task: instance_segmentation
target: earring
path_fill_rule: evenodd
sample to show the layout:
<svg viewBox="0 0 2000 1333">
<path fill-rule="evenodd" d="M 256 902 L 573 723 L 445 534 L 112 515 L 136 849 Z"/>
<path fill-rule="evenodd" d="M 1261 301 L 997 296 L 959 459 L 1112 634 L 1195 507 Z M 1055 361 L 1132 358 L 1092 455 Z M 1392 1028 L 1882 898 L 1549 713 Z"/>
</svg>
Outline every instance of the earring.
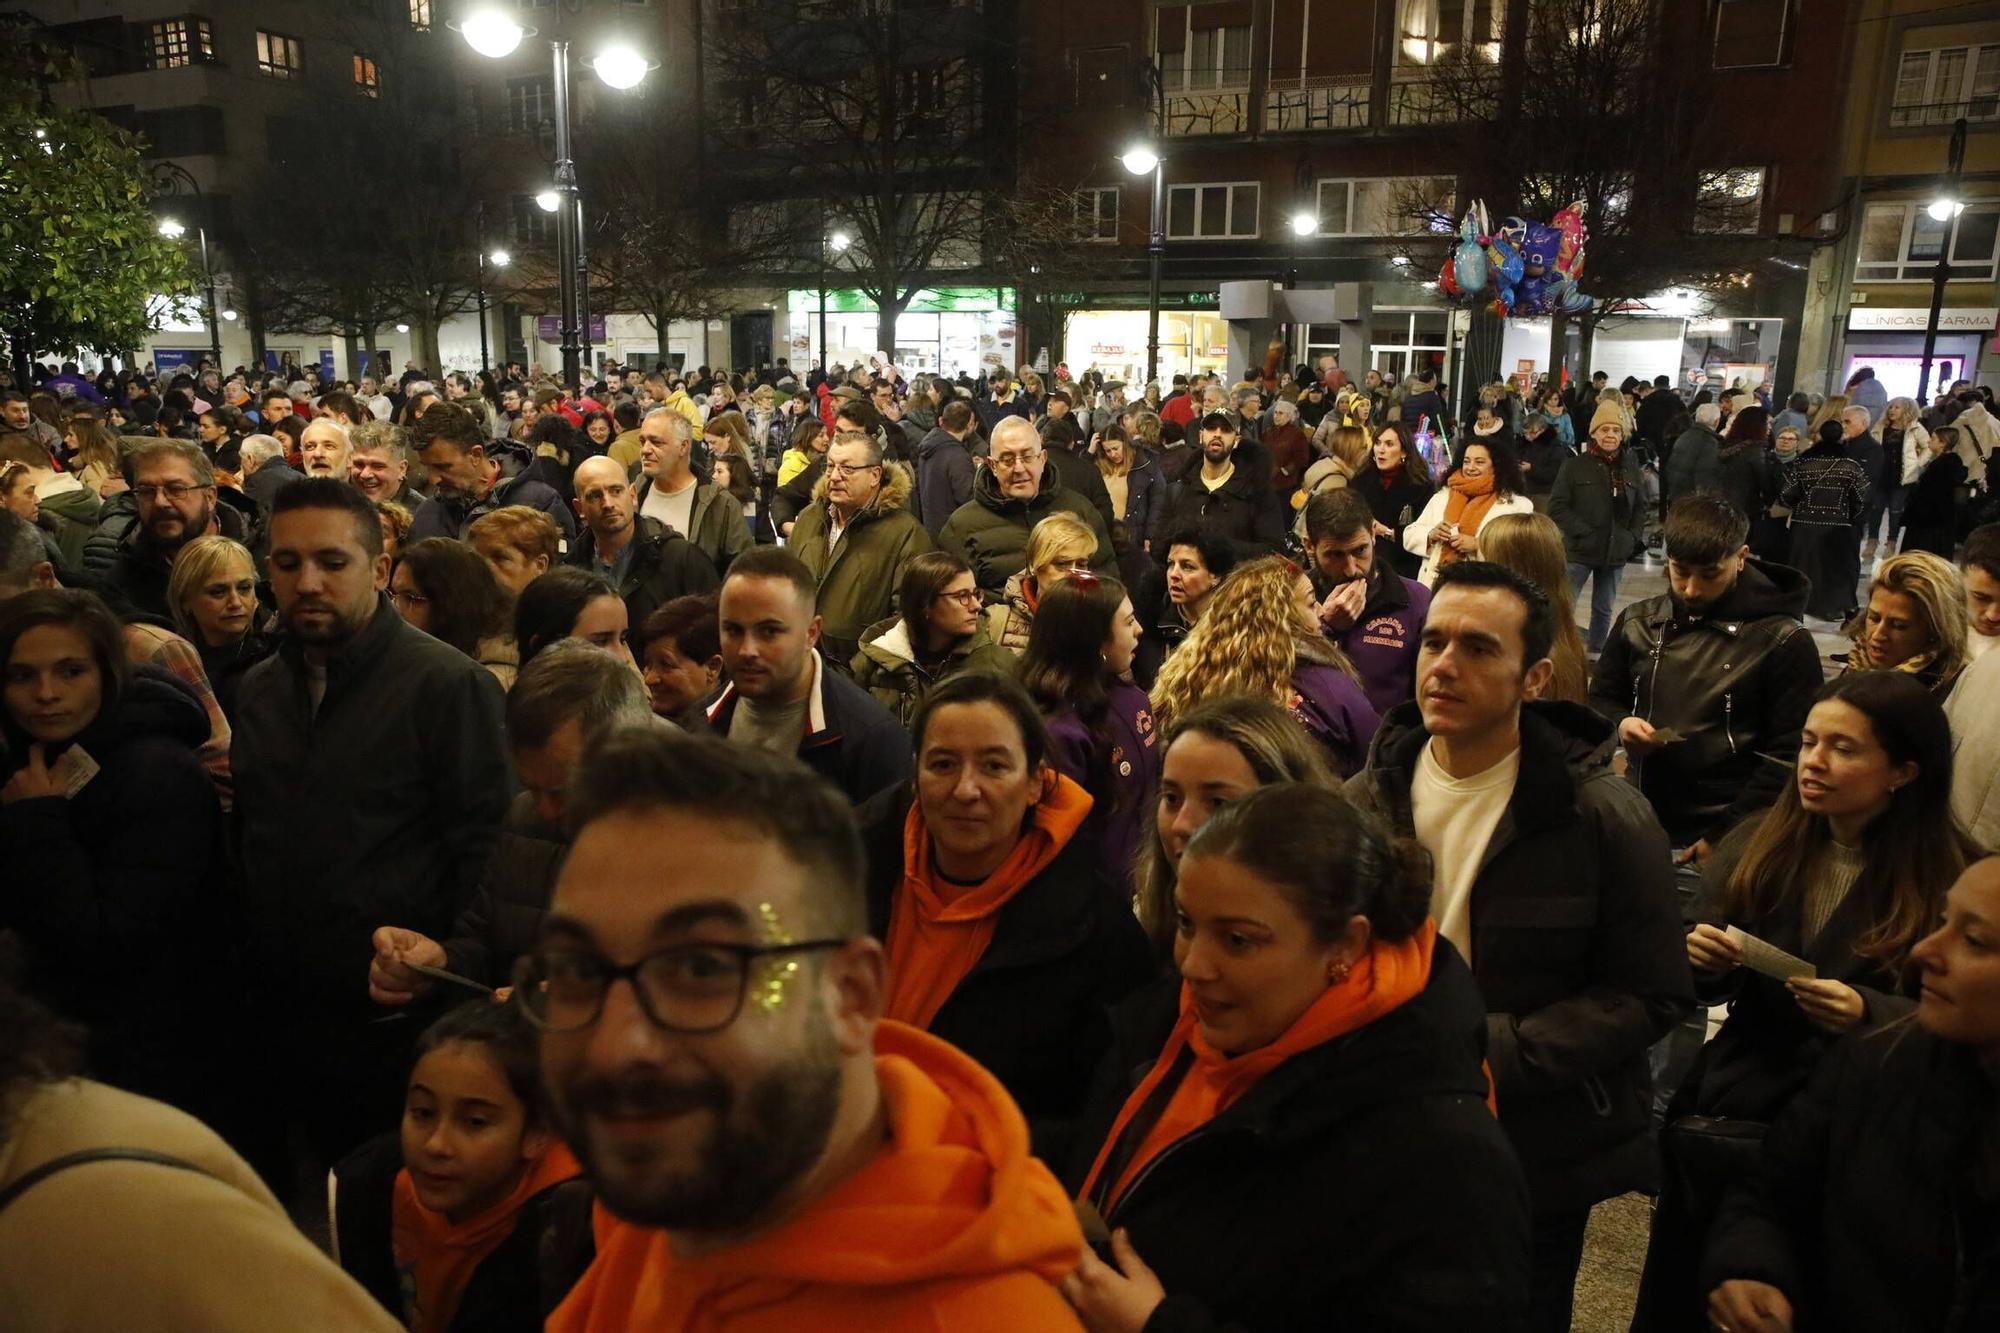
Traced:
<svg viewBox="0 0 2000 1333">
<path fill-rule="evenodd" d="M 1338 984 L 1346 980 L 1351 970 L 1351 964 L 1347 962 L 1342 962 L 1330 968 L 1328 972 L 1329 983 Z"/>
</svg>

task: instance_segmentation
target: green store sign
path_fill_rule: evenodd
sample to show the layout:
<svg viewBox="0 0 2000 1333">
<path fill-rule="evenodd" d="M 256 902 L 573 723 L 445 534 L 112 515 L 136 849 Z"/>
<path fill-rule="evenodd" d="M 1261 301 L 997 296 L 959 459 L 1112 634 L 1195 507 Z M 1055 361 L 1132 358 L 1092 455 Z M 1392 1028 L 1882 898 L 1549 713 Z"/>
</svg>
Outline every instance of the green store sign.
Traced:
<svg viewBox="0 0 2000 1333">
<path fill-rule="evenodd" d="M 955 312 L 988 313 L 1013 311 L 1017 293 L 1010 287 L 944 287 L 918 290 L 905 312 L 918 314 Z M 825 309 L 830 313 L 877 313 L 877 306 L 869 296 L 857 289 L 830 288 L 825 291 Z M 820 307 L 820 292 L 816 289 L 794 290 L 788 292 L 788 310 L 793 313 L 816 314 Z"/>
</svg>

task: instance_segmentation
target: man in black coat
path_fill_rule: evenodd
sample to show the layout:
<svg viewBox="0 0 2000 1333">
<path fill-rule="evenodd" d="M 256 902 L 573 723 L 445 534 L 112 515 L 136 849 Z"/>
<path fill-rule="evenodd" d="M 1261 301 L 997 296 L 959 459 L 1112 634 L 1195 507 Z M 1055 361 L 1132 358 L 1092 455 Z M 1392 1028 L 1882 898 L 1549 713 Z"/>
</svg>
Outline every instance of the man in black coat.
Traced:
<svg viewBox="0 0 2000 1333">
<path fill-rule="evenodd" d="M 379 1005 L 402 1006 L 436 988 L 435 980 L 411 970 L 408 963 L 440 968 L 496 988 L 510 984 L 514 960 L 534 946 L 569 843 L 563 824 L 565 790 L 587 743 L 615 726 L 673 726 L 652 715 L 646 690 L 623 660 L 591 644 L 569 639 L 548 646 L 525 667 L 506 700 L 506 741 L 523 789 L 514 798 L 476 895 L 460 910 L 443 940 L 395 924 L 376 927 L 372 937 L 375 953 L 368 970 L 368 994 Z"/>
<path fill-rule="evenodd" d="M 935 540 L 952 513 L 971 499 L 977 466 L 969 446 L 975 430 L 972 406 L 964 400 L 953 400 L 940 411 L 935 425 L 918 445 L 915 456 L 915 513 Z"/>
<path fill-rule="evenodd" d="M 1635 411 L 1635 437 L 1658 455 L 1667 445 L 1667 428 L 1682 409 L 1679 398 L 1672 390 L 1670 377 L 1660 374 L 1644 392 Z"/>
<path fill-rule="evenodd" d="M 166 590 L 174 558 L 189 541 L 217 532 L 247 545 L 253 540 L 249 524 L 234 506 L 221 503 L 211 463 L 198 446 L 179 440 L 161 439 L 138 446 L 126 458 L 126 470 L 136 507 L 136 520 L 118 540 L 108 558 L 100 553 L 111 529 L 105 521 L 86 543 L 85 567 L 96 572 L 115 602 L 160 623 L 172 623 Z"/>
<path fill-rule="evenodd" d="M 1489 1062 L 1501 1122 L 1526 1169 L 1535 1213 L 1533 1330 L 1567 1330 L 1589 1208 L 1612 1195 L 1655 1186 L 1658 1168 L 1650 1132 L 1649 1048 L 1693 1007 L 1692 979 L 1665 836 L 1640 794 L 1610 768 L 1611 725 L 1581 705 L 1533 702 L 1550 679 L 1554 612 L 1542 590 L 1507 568 L 1485 561 L 1460 561 L 1440 570 L 1420 647 L 1416 700 L 1385 717 L 1365 769 L 1347 784 L 1348 796 L 1426 846 L 1434 861 L 1433 916 L 1470 964 L 1487 1008 Z"/>
<path fill-rule="evenodd" d="M 566 556 L 566 562 L 604 575 L 626 603 L 629 626 L 640 627 L 654 609 L 680 596 L 711 591 L 721 583 L 713 561 L 684 536 L 652 518 L 636 514 L 637 492 L 616 460 L 602 455 L 581 461 L 574 474 L 575 500 L 583 531 Z"/>
<path fill-rule="evenodd" d="M 1209 412 L 1201 421 L 1202 465 L 1186 474 L 1170 504 L 1165 528 L 1206 527 L 1245 547 L 1275 553 L 1283 547 L 1285 518 L 1282 505 L 1270 482 L 1269 455 L 1260 448 L 1239 455 L 1237 426 L 1229 412 Z"/>
<path fill-rule="evenodd" d="M 274 1063 L 275 1127 L 298 1115 L 316 1152 L 328 1162 L 394 1119 L 415 1023 L 380 1023 L 364 989 L 374 926 L 386 922 L 438 938 L 474 893 L 510 798 L 512 782 L 502 740 L 502 695 L 492 672 L 402 620 L 384 594 L 390 567 L 374 505 L 345 481 L 308 477 L 279 493 L 272 519 L 271 581 L 285 636 L 277 655 L 254 666 L 241 682 L 231 756 L 247 910 L 247 952 L 264 979 L 263 1011 L 277 1028 L 260 1050 Z"/>
</svg>

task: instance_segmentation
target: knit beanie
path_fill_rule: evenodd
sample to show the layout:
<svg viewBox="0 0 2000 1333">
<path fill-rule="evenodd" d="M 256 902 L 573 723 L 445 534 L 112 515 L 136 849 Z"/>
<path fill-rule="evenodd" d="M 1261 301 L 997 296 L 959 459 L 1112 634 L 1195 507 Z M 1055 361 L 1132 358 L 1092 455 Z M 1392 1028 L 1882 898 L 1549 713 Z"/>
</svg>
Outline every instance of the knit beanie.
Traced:
<svg viewBox="0 0 2000 1333">
<path fill-rule="evenodd" d="M 1606 422 L 1610 422 L 1619 426 L 1622 435 L 1626 428 L 1625 415 L 1616 404 L 1605 402 L 1598 405 L 1591 419 L 1589 433 L 1593 435 L 1598 427 Z"/>
</svg>

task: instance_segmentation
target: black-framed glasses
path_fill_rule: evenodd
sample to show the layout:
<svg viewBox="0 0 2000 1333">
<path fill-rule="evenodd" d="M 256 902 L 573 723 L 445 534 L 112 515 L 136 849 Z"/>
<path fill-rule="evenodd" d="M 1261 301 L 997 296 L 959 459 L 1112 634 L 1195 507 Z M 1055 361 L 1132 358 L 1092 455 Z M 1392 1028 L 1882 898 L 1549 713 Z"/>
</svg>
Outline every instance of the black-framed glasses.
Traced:
<svg viewBox="0 0 2000 1333">
<path fill-rule="evenodd" d="M 948 600 L 968 609 L 976 609 L 981 603 L 981 594 L 976 588 L 956 591 L 943 591 L 937 594 L 938 600 Z"/>
<path fill-rule="evenodd" d="M 771 987 L 774 1001 L 786 980 L 799 970 L 795 954 L 840 947 L 850 942 L 844 938 L 823 938 L 775 945 L 698 942 L 667 946 L 622 967 L 593 952 L 562 949 L 536 951 L 516 962 L 513 996 L 531 1023 L 545 1032 L 566 1033 L 589 1028 L 600 1018 L 611 983 L 620 979 L 631 983 L 642 1012 L 657 1027 L 686 1036 L 714 1033 L 730 1026 L 740 1014 L 757 964 L 764 959 L 785 959 L 760 984 Z"/>
<path fill-rule="evenodd" d="M 174 482 L 161 484 L 142 483 L 130 487 L 136 498 L 152 502 L 164 497 L 172 501 L 178 501 L 196 492 L 211 490 L 212 486 L 208 485 Z"/>
</svg>

